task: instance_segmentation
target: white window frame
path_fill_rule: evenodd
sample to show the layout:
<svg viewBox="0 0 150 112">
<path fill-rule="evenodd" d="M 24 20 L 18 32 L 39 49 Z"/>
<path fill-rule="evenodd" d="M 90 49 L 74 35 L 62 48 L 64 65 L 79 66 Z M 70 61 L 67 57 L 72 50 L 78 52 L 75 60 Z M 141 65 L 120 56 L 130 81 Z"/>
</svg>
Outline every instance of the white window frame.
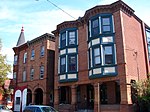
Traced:
<svg viewBox="0 0 150 112">
<path fill-rule="evenodd" d="M 43 79 L 44 77 L 44 66 L 42 64 L 40 67 L 40 79 Z M 42 74 L 42 72 L 43 72 L 43 73 Z"/>
<path fill-rule="evenodd" d="M 27 61 L 27 52 L 24 53 L 24 58 L 23 62 L 26 63 Z"/>
<path fill-rule="evenodd" d="M 27 81 L 26 80 L 26 71 L 24 69 L 23 74 L 23 82 Z"/>
<path fill-rule="evenodd" d="M 43 46 L 45 45 L 41 46 L 40 56 L 43 57 L 45 53 L 45 46 Z"/>
</svg>

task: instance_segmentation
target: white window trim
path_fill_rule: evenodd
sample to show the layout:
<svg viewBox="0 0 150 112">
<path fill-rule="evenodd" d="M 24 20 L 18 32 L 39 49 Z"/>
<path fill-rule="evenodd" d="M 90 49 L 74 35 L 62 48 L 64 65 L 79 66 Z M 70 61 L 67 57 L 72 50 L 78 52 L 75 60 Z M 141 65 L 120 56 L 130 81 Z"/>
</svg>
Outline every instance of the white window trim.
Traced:
<svg viewBox="0 0 150 112">
<path fill-rule="evenodd" d="M 102 33 L 101 22 L 101 17 L 99 15 L 99 33 L 101 34 Z"/>
<path fill-rule="evenodd" d="M 114 16 L 112 14 L 112 23 L 113 33 L 115 33 L 115 29 L 114 26 L 115 28 L 114 23 Z"/>
<path fill-rule="evenodd" d="M 91 38 L 91 20 L 89 20 L 89 35 Z"/>
<path fill-rule="evenodd" d="M 93 67 L 93 63 L 92 52 L 92 48 L 90 48 L 90 52 L 91 62 L 91 67 Z"/>
<path fill-rule="evenodd" d="M 68 37 L 67 39 L 68 35 L 68 31 L 66 31 L 66 47 L 68 44 Z"/>
<path fill-rule="evenodd" d="M 24 53 L 24 58 L 23 62 L 26 63 L 27 59 L 27 52 Z"/>
<path fill-rule="evenodd" d="M 58 59 L 58 75 L 60 72 L 60 56 Z"/>
</svg>

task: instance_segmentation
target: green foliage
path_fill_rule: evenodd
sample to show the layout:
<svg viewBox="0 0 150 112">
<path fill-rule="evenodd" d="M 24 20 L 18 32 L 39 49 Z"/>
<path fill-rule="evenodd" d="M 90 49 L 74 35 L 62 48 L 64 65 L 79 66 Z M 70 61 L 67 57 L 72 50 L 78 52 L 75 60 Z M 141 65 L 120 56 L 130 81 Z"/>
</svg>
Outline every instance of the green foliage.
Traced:
<svg viewBox="0 0 150 112">
<path fill-rule="evenodd" d="M 140 111 L 143 112 L 150 112 L 150 106 L 149 108 L 150 104 L 150 79 L 146 79 L 146 80 L 139 81 L 137 82 L 132 84 L 132 87 L 136 90 L 137 98 L 136 96 L 137 99 L 136 100 L 138 101 L 136 102 L 138 106 L 139 104 Z"/>
<path fill-rule="evenodd" d="M 6 79 L 8 79 L 7 76 L 8 73 L 11 72 L 11 65 L 7 64 L 6 61 L 6 56 L 3 56 L 1 53 L 1 39 L 0 41 L 0 92 L 2 93 L 3 92 L 3 88 L 2 88 Z"/>
</svg>

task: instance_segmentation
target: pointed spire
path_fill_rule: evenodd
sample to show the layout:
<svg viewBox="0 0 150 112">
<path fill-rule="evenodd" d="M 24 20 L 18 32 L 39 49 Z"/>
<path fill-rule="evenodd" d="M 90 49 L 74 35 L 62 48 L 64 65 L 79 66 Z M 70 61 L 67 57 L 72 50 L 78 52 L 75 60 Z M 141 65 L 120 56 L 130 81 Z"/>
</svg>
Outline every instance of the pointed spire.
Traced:
<svg viewBox="0 0 150 112">
<path fill-rule="evenodd" d="M 22 26 L 21 32 L 16 46 L 19 46 L 25 43 L 24 31 L 24 27 Z"/>
</svg>

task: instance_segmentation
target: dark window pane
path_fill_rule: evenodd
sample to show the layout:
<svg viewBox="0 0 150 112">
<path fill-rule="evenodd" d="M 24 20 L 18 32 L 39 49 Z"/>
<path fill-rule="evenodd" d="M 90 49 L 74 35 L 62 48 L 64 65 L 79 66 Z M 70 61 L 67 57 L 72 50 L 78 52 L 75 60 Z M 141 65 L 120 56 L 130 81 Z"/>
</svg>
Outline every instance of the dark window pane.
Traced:
<svg viewBox="0 0 150 112">
<path fill-rule="evenodd" d="M 113 62 L 113 55 L 105 55 L 105 64 L 112 64 Z"/>
<path fill-rule="evenodd" d="M 99 26 L 98 23 L 98 19 L 94 20 L 93 20 L 92 24 L 92 28 L 95 28 Z"/>
<path fill-rule="evenodd" d="M 76 71 L 76 56 L 69 56 L 69 71 Z"/>
<path fill-rule="evenodd" d="M 105 64 L 112 64 L 113 63 L 113 59 L 112 46 L 105 46 L 104 49 L 105 60 Z"/>
<path fill-rule="evenodd" d="M 66 33 L 63 33 L 61 36 L 61 47 L 65 47 L 66 45 Z"/>
<path fill-rule="evenodd" d="M 60 68 L 61 72 L 62 73 L 66 72 L 66 59 L 67 58 L 63 57 L 61 59 L 61 70 Z"/>
<path fill-rule="evenodd" d="M 99 34 L 99 23 L 98 19 L 96 19 L 92 21 L 92 35 L 95 35 Z"/>
<path fill-rule="evenodd" d="M 99 28 L 97 27 L 98 28 L 93 28 L 93 35 L 95 35 L 99 34 Z"/>
</svg>

